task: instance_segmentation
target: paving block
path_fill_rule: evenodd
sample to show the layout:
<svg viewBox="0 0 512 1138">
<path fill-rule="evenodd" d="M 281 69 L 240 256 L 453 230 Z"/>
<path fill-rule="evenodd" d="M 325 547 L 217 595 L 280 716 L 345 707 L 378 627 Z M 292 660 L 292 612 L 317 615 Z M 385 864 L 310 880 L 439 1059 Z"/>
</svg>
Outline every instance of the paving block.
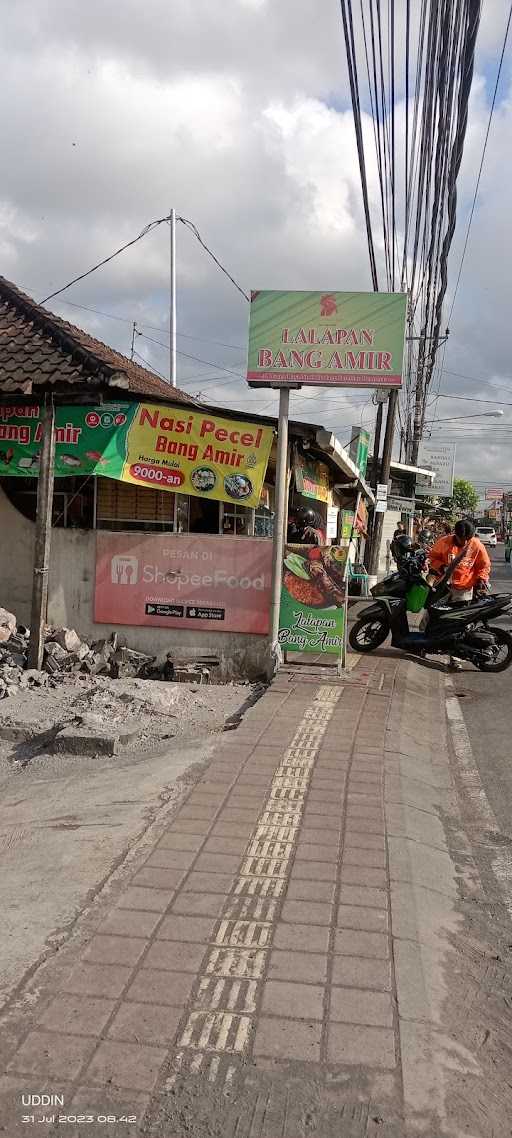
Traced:
<svg viewBox="0 0 512 1138">
<path fill-rule="evenodd" d="M 304 924 L 289 924 L 279 921 L 275 927 L 274 944 L 276 948 L 310 952 L 326 952 L 328 948 L 329 936 L 328 928 Z"/>
<path fill-rule="evenodd" d="M 84 1077 L 85 1080 L 108 1085 L 113 1083 L 117 1087 L 151 1092 L 155 1084 L 161 1067 L 166 1057 L 166 1049 L 135 1044 L 105 1041 L 100 1044 Z"/>
<path fill-rule="evenodd" d="M 318 1063 L 320 1059 L 321 1023 L 316 1021 L 304 1022 L 297 1020 L 261 1016 L 257 1024 L 254 1046 L 254 1055 L 259 1056 L 265 1056 L 276 1059 Z"/>
<path fill-rule="evenodd" d="M 389 952 L 388 936 L 384 933 L 345 929 L 336 931 L 334 952 L 349 955 L 358 955 L 372 958 L 387 959 Z"/>
<path fill-rule="evenodd" d="M 123 1002 L 107 1031 L 108 1038 L 128 1042 L 165 1046 L 171 1046 L 175 1038 L 183 1011 L 183 1007 L 160 1006 L 153 1004 Z"/>
<path fill-rule="evenodd" d="M 167 909 L 175 894 L 174 889 L 158 889 L 143 887 L 131 886 L 124 891 L 118 903 L 119 910 L 131 910 L 136 911 L 162 913 Z"/>
<path fill-rule="evenodd" d="M 79 963 L 63 981 L 61 985 L 63 992 L 77 994 L 115 998 L 120 996 L 131 975 L 132 968 L 115 964 L 107 964 Z"/>
<path fill-rule="evenodd" d="M 315 984 L 321 984 L 326 981 L 327 973 L 327 955 L 319 953 L 290 951 L 275 949 L 271 952 L 268 974 L 268 978 Z"/>
<path fill-rule="evenodd" d="M 162 1005 L 183 1008 L 189 996 L 194 980 L 194 973 L 158 970 L 149 967 L 139 970 L 126 994 L 126 1000 L 142 1003 Z"/>
<path fill-rule="evenodd" d="M 84 961 L 99 964 L 111 964 L 132 965 L 136 964 L 143 952 L 148 942 L 144 940 L 127 936 L 96 935 L 89 944 L 83 955 Z"/>
<path fill-rule="evenodd" d="M 274 980 L 268 979 L 264 986 L 262 1009 L 263 1014 L 290 1017 L 302 1020 L 322 1020 L 323 1016 L 324 986 L 308 983 Z"/>
<path fill-rule="evenodd" d="M 388 916 L 387 911 L 383 909 L 359 906 L 345 905 L 343 904 L 338 906 L 336 923 L 339 928 L 366 931 L 387 931 L 388 925 Z"/>
<path fill-rule="evenodd" d="M 389 1027 L 393 1027 L 393 1010 L 390 993 L 373 991 L 348 987 L 333 987 L 331 991 L 329 1014 L 331 1020 L 347 1023 Z"/>
<path fill-rule="evenodd" d="M 202 962 L 205 952 L 205 946 L 201 944 L 193 944 L 189 942 L 155 941 L 148 951 L 143 961 L 142 972 L 147 968 L 162 969 L 195 973 Z"/>
<path fill-rule="evenodd" d="M 55 1031 L 61 1031 L 64 1025 L 72 1034 L 83 1035 L 100 1035 L 103 1030 L 115 1007 L 115 1000 L 103 998 L 72 995 L 57 995 L 37 1019 L 40 1026 Z"/>
<path fill-rule="evenodd" d="M 28 1075 L 40 1079 L 49 1077 L 67 1079 L 74 1079 L 96 1046 L 96 1040 L 88 1036 L 61 1034 L 39 1030 L 31 1031 L 9 1064 L 7 1070 Z"/>
<path fill-rule="evenodd" d="M 328 1062 L 346 1065 L 358 1065 L 380 1069 L 393 1069 L 396 1065 L 396 1061 L 393 1030 L 387 1028 L 331 1023 L 328 1032 Z"/>
<path fill-rule="evenodd" d="M 329 926 L 331 922 L 332 909 L 329 904 L 319 901 L 286 900 L 283 906 L 281 914 L 281 920 L 286 921 L 317 925 L 325 925 Z"/>
</svg>

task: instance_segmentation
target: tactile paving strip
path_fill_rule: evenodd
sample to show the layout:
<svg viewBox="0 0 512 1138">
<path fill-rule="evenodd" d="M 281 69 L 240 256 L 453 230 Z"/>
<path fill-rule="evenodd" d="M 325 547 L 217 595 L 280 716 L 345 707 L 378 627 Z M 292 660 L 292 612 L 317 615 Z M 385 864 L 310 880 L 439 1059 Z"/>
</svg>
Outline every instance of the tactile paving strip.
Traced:
<svg viewBox="0 0 512 1138">
<path fill-rule="evenodd" d="M 256 1011 L 258 986 L 261 982 L 272 937 L 272 927 L 283 896 L 315 759 L 343 688 L 324 685 L 318 691 L 314 700 L 306 710 L 290 744 L 273 777 L 269 793 L 243 856 L 240 871 L 226 900 L 202 968 L 188 1018 L 178 1043 L 180 1050 L 174 1060 L 174 1072 L 167 1085 L 171 1083 L 185 1064 L 189 1070 L 203 1070 L 201 1056 L 186 1060 L 190 1048 L 199 1053 L 229 1053 L 240 1056 L 247 1050 L 251 1032 L 252 1016 Z M 220 1064 L 210 1060 L 208 1078 L 214 1081 Z"/>
</svg>

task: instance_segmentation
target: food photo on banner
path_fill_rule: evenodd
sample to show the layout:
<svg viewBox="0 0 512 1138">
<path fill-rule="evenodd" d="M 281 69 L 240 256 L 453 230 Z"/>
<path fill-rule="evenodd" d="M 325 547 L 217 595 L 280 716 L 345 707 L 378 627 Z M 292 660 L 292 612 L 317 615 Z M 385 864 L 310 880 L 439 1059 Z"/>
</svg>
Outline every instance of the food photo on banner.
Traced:
<svg viewBox="0 0 512 1138">
<path fill-rule="evenodd" d="M 347 549 L 337 546 L 312 546 L 286 544 L 284 554 L 279 626 L 279 642 L 285 651 L 305 653 L 329 653 L 341 656 L 344 644 Z"/>
<path fill-rule="evenodd" d="M 220 501 L 233 502 L 250 507 L 258 507 L 273 439 L 273 429 L 248 422 L 238 422 L 208 413 L 181 411 L 169 406 L 141 403 L 88 406 L 56 406 L 55 411 L 55 476 L 94 475 Z M 0 476 L 37 476 L 42 442 L 42 406 L 35 404 L 24 406 L 0 406 Z"/>
<path fill-rule="evenodd" d="M 377 293 L 277 291 L 264 290 L 251 292 L 247 380 L 251 386 L 280 386 L 294 384 L 335 387 L 379 387 L 396 388 L 401 387 L 407 298 L 406 293 Z"/>
</svg>

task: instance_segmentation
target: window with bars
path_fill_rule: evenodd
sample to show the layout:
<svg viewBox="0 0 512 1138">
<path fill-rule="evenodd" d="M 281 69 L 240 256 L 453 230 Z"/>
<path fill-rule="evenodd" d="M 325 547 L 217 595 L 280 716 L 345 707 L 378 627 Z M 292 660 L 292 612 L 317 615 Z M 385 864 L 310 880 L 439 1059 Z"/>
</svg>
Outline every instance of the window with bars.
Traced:
<svg viewBox="0 0 512 1138">
<path fill-rule="evenodd" d="M 118 531 L 125 530 L 175 532 L 175 494 L 150 487 L 139 487 L 132 484 L 105 478 L 97 478 L 96 528 Z"/>
</svg>

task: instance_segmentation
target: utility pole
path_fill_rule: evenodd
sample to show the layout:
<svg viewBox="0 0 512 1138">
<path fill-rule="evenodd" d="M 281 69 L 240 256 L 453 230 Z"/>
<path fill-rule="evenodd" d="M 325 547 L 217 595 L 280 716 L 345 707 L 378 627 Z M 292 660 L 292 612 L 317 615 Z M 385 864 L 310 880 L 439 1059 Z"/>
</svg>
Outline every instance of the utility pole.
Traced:
<svg viewBox="0 0 512 1138">
<path fill-rule="evenodd" d="M 170 369 L 169 373 L 171 386 L 176 387 L 176 278 L 176 220 L 175 209 L 171 207 L 170 214 Z"/>
<path fill-rule="evenodd" d="M 398 392 L 395 388 L 389 395 L 383 451 L 380 478 L 382 484 L 389 482 L 395 421 L 396 409 L 398 398 Z M 369 577 L 377 575 L 384 516 L 383 513 L 375 511 L 372 535 L 372 542 L 368 566 Z"/>
<path fill-rule="evenodd" d="M 55 438 L 53 395 L 46 395 L 43 422 L 43 432 L 37 492 L 37 507 L 35 531 L 34 561 L 28 661 L 30 668 L 40 670 L 43 658 L 44 640 L 44 625 L 46 621 L 47 609 L 49 565 L 50 555 L 54 476 Z"/>
<path fill-rule="evenodd" d="M 133 362 L 134 354 L 134 346 L 136 334 L 137 334 L 136 323 L 137 322 L 133 321 L 132 334 L 131 349 L 131 353 L 130 358 Z"/>
</svg>

